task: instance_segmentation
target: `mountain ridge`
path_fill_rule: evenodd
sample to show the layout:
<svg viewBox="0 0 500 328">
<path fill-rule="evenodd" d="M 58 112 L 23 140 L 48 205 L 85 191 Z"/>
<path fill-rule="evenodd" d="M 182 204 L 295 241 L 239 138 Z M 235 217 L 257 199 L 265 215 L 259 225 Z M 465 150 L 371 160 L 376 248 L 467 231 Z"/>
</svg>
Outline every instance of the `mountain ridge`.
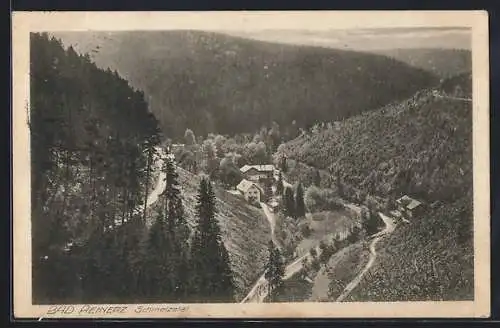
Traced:
<svg viewBox="0 0 500 328">
<path fill-rule="evenodd" d="M 321 120 L 338 120 L 379 107 L 396 99 L 402 99 L 422 88 L 437 83 L 437 76 L 385 56 L 352 51 L 306 46 L 299 46 L 252 40 L 211 32 L 189 31 L 166 31 L 144 32 L 127 32 L 101 33 L 93 36 L 80 34 L 56 34 L 66 45 L 74 44 L 77 51 L 91 53 L 96 64 L 115 69 L 135 87 L 144 91 L 151 108 L 162 124 L 163 130 L 169 137 L 179 138 L 187 127 L 191 129 L 199 136 L 212 132 L 227 134 L 254 132 L 264 126 L 269 126 L 273 120 L 285 126 L 296 120 L 298 127 L 307 127 Z"/>
</svg>

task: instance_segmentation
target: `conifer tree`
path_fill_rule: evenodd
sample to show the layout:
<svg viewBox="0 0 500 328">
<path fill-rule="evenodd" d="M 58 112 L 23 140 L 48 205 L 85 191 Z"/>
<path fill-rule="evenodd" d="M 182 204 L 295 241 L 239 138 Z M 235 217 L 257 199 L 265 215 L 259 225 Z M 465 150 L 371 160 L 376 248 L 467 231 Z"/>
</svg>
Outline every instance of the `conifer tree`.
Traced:
<svg viewBox="0 0 500 328">
<path fill-rule="evenodd" d="M 296 217 L 304 217 L 306 213 L 305 205 L 304 200 L 304 192 L 303 188 L 302 183 L 299 182 L 296 189 L 295 204 L 295 213 Z"/>
<path fill-rule="evenodd" d="M 282 156 L 280 160 L 280 165 L 281 171 L 286 173 L 288 168 L 287 161 L 286 157 L 284 156 Z"/>
<path fill-rule="evenodd" d="M 340 172 L 337 172 L 336 178 L 336 182 L 337 192 L 340 198 L 345 196 L 345 193 L 342 181 L 341 182 Z"/>
<path fill-rule="evenodd" d="M 140 282 L 144 285 L 146 300 L 151 302 L 158 301 L 168 301 L 172 293 L 170 281 L 171 277 L 169 273 L 169 257 L 171 248 L 167 239 L 167 228 L 165 220 L 165 214 L 161 209 L 148 233 L 148 237 L 144 261 L 145 273 L 144 280 Z"/>
<path fill-rule="evenodd" d="M 180 189 L 178 183 L 178 176 L 172 159 L 166 158 L 164 161 L 164 166 L 166 185 L 163 195 L 164 199 L 164 209 L 167 214 L 166 234 L 169 240 L 170 252 L 170 256 L 168 260 L 169 268 L 169 279 L 176 299 L 180 300 L 187 295 L 188 289 L 187 264 L 189 260 L 188 241 L 190 232 L 185 219 Z"/>
<path fill-rule="evenodd" d="M 284 273 L 285 270 L 282 256 L 279 250 L 275 247 L 273 242 L 271 240 L 268 245 L 269 257 L 266 267 L 265 277 L 268 282 L 268 298 L 271 302 L 276 300 L 277 292 L 278 288 L 282 286 Z"/>
<path fill-rule="evenodd" d="M 215 201 L 215 196 L 213 192 L 211 183 L 207 178 L 203 178 L 200 185 L 196 209 L 198 220 L 197 224 L 195 228 L 191 251 L 192 274 L 191 281 L 191 293 L 192 301 L 199 302 L 231 302 L 234 297 L 234 288 L 233 275 L 230 266 L 229 256 L 222 239 L 221 232 L 215 217 L 216 212 Z"/>
<path fill-rule="evenodd" d="M 321 178 L 319 170 L 315 170 L 314 183 L 314 184 L 316 187 L 320 187 L 321 183 Z"/>
<path fill-rule="evenodd" d="M 157 153 L 155 147 L 159 142 L 158 135 L 151 135 L 150 138 L 147 138 L 144 145 L 144 149 L 146 157 L 146 166 L 145 187 L 146 185 L 144 196 L 145 197 L 144 201 L 143 214 L 143 221 L 145 221 L 146 216 L 147 202 L 148 192 L 149 194 L 150 180 L 151 172 L 155 154 Z"/>
<path fill-rule="evenodd" d="M 292 188 L 288 187 L 286 187 L 285 189 L 284 187 L 283 200 L 283 205 L 284 203 L 283 210 L 285 215 L 289 217 L 295 218 L 295 205 L 294 194 Z"/>
<path fill-rule="evenodd" d="M 283 183 L 283 179 L 281 171 L 280 170 L 276 187 L 276 191 L 278 195 L 279 195 L 283 194 L 283 190 L 284 186 Z"/>
</svg>

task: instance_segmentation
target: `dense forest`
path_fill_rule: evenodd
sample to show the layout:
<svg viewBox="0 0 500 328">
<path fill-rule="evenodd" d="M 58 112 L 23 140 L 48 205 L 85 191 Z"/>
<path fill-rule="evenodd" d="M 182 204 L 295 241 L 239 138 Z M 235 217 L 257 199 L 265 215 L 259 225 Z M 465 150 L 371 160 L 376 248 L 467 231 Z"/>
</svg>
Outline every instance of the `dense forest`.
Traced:
<svg viewBox="0 0 500 328">
<path fill-rule="evenodd" d="M 472 185 L 472 122 L 471 103 L 446 97 L 454 92 L 457 88 L 451 86 L 451 81 L 444 81 L 439 89 L 444 98 L 438 96 L 431 90 L 422 90 L 407 100 L 388 105 L 380 109 L 334 124 L 327 124 L 315 127 L 308 133 L 280 146 L 275 156 L 275 162 L 284 156 L 327 171 L 332 177 L 330 184 L 335 186 L 339 180 L 348 187 L 352 186 L 359 190 L 357 197 L 362 199 L 368 194 L 390 197 L 396 196 L 403 192 L 408 192 L 429 200 L 449 200 L 465 193 Z M 471 87 L 470 73 L 452 79 L 462 92 L 459 96 L 470 97 Z"/>
<path fill-rule="evenodd" d="M 433 74 L 388 57 L 374 54 L 316 47 L 270 43 L 229 36 L 224 34 L 198 31 L 134 31 L 136 32 L 58 33 L 66 44 L 74 44 L 79 51 L 92 53 L 93 58 L 100 67 L 115 69 L 128 79 L 132 85 L 144 91 L 153 111 L 157 116 L 166 135 L 174 139 L 182 138 L 186 128 L 192 129 L 195 134 L 206 136 L 209 132 L 232 135 L 243 132 L 253 133 L 263 126 L 270 127 L 273 120 L 283 128 L 283 134 L 294 121 L 297 127 L 307 129 L 316 122 L 338 120 L 377 108 L 397 99 L 404 99 L 420 89 L 434 84 L 438 80 Z"/>
<path fill-rule="evenodd" d="M 60 41 L 43 33 L 33 33 L 31 37 L 31 96 L 30 107 L 32 206 L 32 255 L 33 301 L 37 304 L 60 303 L 101 303 L 145 301 L 206 301 L 210 295 L 212 302 L 232 300 L 234 290 L 230 263 L 215 216 L 217 209 L 211 182 L 207 179 L 201 179 L 196 210 L 197 223 L 191 230 L 185 222 L 184 211 L 175 165 L 159 151 L 162 137 L 156 119 L 149 111 L 142 92 L 135 90 L 115 72 L 98 69 L 87 55 L 78 55 L 71 47 L 64 49 Z M 148 227 L 146 199 L 160 170 L 164 172 L 166 179 L 162 210 L 154 216 L 152 226 Z M 164 166 L 157 169 L 155 163 L 163 157 Z"/>
</svg>

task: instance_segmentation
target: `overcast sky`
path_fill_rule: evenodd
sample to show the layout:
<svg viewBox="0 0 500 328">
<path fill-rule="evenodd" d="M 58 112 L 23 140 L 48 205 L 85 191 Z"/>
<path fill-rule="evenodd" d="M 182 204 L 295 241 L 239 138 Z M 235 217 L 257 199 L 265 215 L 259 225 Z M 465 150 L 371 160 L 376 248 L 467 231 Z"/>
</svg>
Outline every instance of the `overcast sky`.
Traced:
<svg viewBox="0 0 500 328">
<path fill-rule="evenodd" d="M 266 41 L 317 46 L 358 50 L 372 50 L 398 48 L 438 48 L 471 49 L 471 29 L 459 28 L 396 28 L 386 29 L 381 28 L 379 29 L 361 29 L 339 30 L 316 31 L 298 30 L 258 30 L 235 32 L 224 31 L 224 33 L 248 38 Z"/>
</svg>

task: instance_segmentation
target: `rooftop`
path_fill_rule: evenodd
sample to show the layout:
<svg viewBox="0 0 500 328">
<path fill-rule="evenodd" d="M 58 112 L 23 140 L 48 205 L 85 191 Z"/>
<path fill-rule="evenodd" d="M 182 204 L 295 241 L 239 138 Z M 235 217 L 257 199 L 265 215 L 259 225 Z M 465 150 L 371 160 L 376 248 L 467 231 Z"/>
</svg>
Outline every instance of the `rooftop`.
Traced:
<svg viewBox="0 0 500 328">
<path fill-rule="evenodd" d="M 274 170 L 274 165 L 270 164 L 266 165 L 244 165 L 244 166 L 240 168 L 240 171 L 244 173 L 248 171 L 253 168 L 260 172 L 273 172 Z"/>
<path fill-rule="evenodd" d="M 239 190 L 243 192 L 245 192 L 250 188 L 253 186 L 254 186 L 260 190 L 261 192 L 262 190 L 260 187 L 260 186 L 253 182 L 245 179 L 244 179 L 236 186 L 237 190 Z"/>
<path fill-rule="evenodd" d="M 398 199 L 397 202 L 397 203 L 402 205 L 411 210 L 421 205 L 422 204 L 421 202 L 410 197 L 406 195 L 404 195 L 404 196 Z"/>
</svg>

